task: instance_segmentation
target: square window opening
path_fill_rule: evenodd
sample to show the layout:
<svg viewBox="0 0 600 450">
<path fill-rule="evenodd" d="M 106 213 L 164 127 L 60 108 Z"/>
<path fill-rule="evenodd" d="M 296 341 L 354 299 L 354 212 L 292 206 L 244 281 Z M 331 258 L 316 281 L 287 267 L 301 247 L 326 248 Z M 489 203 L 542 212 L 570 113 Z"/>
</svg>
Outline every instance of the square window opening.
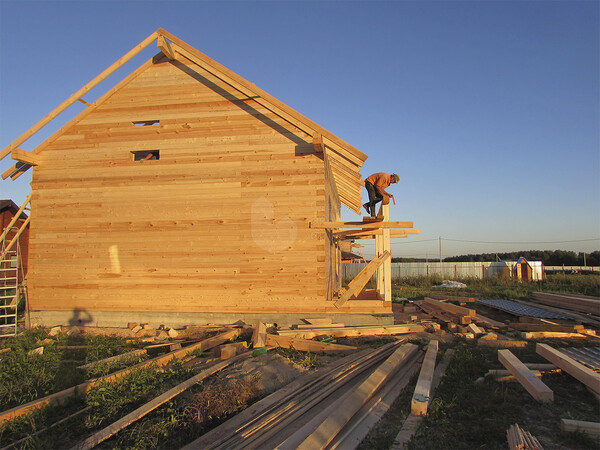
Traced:
<svg viewBox="0 0 600 450">
<path fill-rule="evenodd" d="M 152 126 L 159 125 L 161 121 L 157 120 L 149 120 L 147 121 L 134 121 L 132 122 L 134 126 Z"/>
<path fill-rule="evenodd" d="M 159 150 L 145 150 L 141 151 L 135 151 L 131 152 L 133 157 L 133 161 L 138 161 L 159 160 L 160 158 L 160 154 Z"/>
</svg>

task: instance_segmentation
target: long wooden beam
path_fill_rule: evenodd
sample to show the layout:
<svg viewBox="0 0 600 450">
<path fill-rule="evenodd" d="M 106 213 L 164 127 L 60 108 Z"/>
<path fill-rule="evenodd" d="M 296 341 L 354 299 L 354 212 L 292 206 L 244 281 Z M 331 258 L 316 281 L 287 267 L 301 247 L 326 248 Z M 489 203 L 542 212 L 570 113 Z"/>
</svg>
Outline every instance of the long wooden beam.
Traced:
<svg viewBox="0 0 600 450">
<path fill-rule="evenodd" d="M 16 148 L 11 151 L 11 158 L 16 161 L 33 166 L 39 165 L 41 158 L 39 155 L 17 148 Z"/>
<path fill-rule="evenodd" d="M 162 34 L 159 34 L 157 38 L 157 44 L 158 48 L 162 51 L 165 56 L 171 60 L 175 60 L 175 54 L 169 43 Z"/>
<path fill-rule="evenodd" d="M 508 349 L 503 349 L 498 351 L 498 359 L 506 368 L 536 400 L 542 403 L 553 402 L 553 392 L 548 386 L 535 376 L 533 372 L 523 363 Z"/>
<path fill-rule="evenodd" d="M 423 361 L 416 386 L 413 395 L 411 403 L 411 414 L 419 416 L 427 414 L 427 410 L 431 395 L 432 382 L 433 378 L 438 349 L 438 340 L 431 340 L 428 346 L 425 357 Z"/>
<path fill-rule="evenodd" d="M 293 349 L 298 351 L 315 352 L 330 352 L 351 351 L 356 350 L 356 347 L 346 345 L 330 343 L 326 343 L 309 340 L 295 338 L 286 336 L 267 334 L 266 337 L 266 345 L 269 346 Z"/>
<path fill-rule="evenodd" d="M 293 337 L 303 339 L 311 339 L 315 337 L 324 335 L 336 337 L 354 337 L 359 336 L 388 335 L 394 335 L 416 333 L 425 332 L 425 326 L 420 324 L 399 324 L 397 325 L 385 325 L 381 326 L 377 325 L 369 326 L 341 327 L 328 327 L 298 330 L 282 330 L 278 331 L 279 335 Z"/>
<path fill-rule="evenodd" d="M 43 127 L 70 106 L 114 72 L 135 56 L 153 42 L 155 41 L 158 35 L 156 31 L 133 48 L 91 81 L 84 86 L 66 100 L 22 135 L 0 152 L 0 160 L 4 158 L 16 148 L 32 136 Z"/>
<path fill-rule="evenodd" d="M 369 222 L 360 222 L 326 221 L 327 222 L 315 223 L 309 223 L 310 228 L 318 229 L 353 228 L 363 229 L 366 230 L 384 228 L 413 228 L 414 222 L 410 221 L 391 221 Z"/>
<path fill-rule="evenodd" d="M 600 436 L 600 423 L 596 422 L 582 421 L 561 418 L 561 432 L 581 432 L 587 434 L 591 436 Z"/>
<path fill-rule="evenodd" d="M 382 235 L 384 230 L 379 230 L 375 231 L 363 231 L 365 232 L 347 234 L 343 236 L 343 240 L 368 239 L 372 239 Z M 390 238 L 406 238 L 412 235 L 420 234 L 420 229 L 388 229 L 390 234 Z"/>
<path fill-rule="evenodd" d="M 600 375 L 572 358 L 556 349 L 553 348 L 546 344 L 538 343 L 536 345 L 536 352 L 584 384 L 593 391 L 600 395 Z"/>
</svg>

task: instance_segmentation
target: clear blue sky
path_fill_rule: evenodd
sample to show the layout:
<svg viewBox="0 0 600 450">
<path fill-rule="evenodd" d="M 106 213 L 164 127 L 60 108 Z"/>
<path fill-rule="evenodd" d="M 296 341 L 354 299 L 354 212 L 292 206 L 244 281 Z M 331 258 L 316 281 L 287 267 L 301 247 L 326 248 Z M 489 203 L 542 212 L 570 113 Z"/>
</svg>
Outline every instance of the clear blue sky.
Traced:
<svg viewBox="0 0 600 450">
<path fill-rule="evenodd" d="M 254 83 L 369 155 L 362 176 L 379 171 L 397 172 L 402 180 L 390 188 L 398 203 L 392 207 L 392 220 L 412 220 L 422 234 L 393 243 L 393 255 L 438 258 L 441 235 L 443 257 L 460 254 L 535 249 L 560 249 L 589 252 L 600 249 L 600 2 L 594 1 L 52 1 L 0 0 L 0 148 L 4 148 L 68 97 L 160 26 Z M 0 198 L 11 198 L 20 204 L 29 191 L 30 174 L 14 182 L 0 181 Z M 125 74 L 122 70 L 85 97 L 90 102 Z M 144 52 L 124 69 L 130 71 L 157 51 L 155 47 Z M 21 147 L 31 151 L 47 134 L 41 133 Z M 346 210 L 343 218 L 355 221 L 359 216 Z M 1 172 L 12 164 L 7 158 L 0 163 Z M 58 122 L 63 122 L 80 110 L 78 106 Z M 369 244 L 363 251 L 368 257 L 374 248 Z"/>
</svg>

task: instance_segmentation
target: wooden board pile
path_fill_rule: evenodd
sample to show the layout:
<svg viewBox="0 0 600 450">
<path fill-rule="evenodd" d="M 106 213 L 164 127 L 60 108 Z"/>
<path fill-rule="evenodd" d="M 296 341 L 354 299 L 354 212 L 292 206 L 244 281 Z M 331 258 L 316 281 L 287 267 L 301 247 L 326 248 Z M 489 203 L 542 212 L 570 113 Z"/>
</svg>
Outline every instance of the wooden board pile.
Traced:
<svg viewBox="0 0 600 450">
<path fill-rule="evenodd" d="M 456 332 L 469 339 L 477 339 L 480 345 L 504 347 L 519 346 L 523 347 L 527 345 L 527 340 L 549 338 L 584 338 L 588 336 L 596 336 L 596 331 L 590 328 L 586 328 L 584 324 L 589 324 L 595 327 L 600 326 L 600 320 L 596 321 L 592 312 L 584 313 L 575 311 L 575 309 L 600 312 L 600 300 L 590 297 L 535 293 L 533 296 L 556 305 L 561 305 L 564 309 L 518 300 L 502 301 L 508 303 L 514 303 L 516 310 L 507 310 L 501 307 L 497 307 L 490 301 L 486 301 L 485 306 L 499 309 L 514 316 L 514 320 L 503 323 L 491 319 L 480 314 L 474 309 L 464 306 L 474 302 L 473 298 L 438 295 L 427 297 L 421 302 L 415 302 L 424 312 L 446 325 L 449 331 Z M 532 317 L 527 315 L 527 308 L 535 306 L 534 310 L 540 308 L 563 315 L 561 319 L 552 318 Z M 523 340 L 519 341 L 503 336 L 498 332 L 509 329 L 519 331 Z M 574 310 L 569 309 L 571 304 L 575 305 Z"/>
<path fill-rule="evenodd" d="M 507 437 L 510 450 L 543 450 L 543 448 L 539 442 L 537 438 L 527 431 L 520 428 L 518 424 L 514 424 L 516 425 L 511 426 L 507 432 Z"/>
<path fill-rule="evenodd" d="M 536 292 L 531 295 L 533 302 L 539 303 L 569 310 L 582 312 L 586 314 L 592 314 L 598 316 L 597 318 L 600 319 L 600 298 L 588 296 L 569 294 L 554 294 L 548 293 Z"/>
<path fill-rule="evenodd" d="M 381 417 L 383 404 L 391 405 L 393 399 L 406 385 L 418 368 L 419 351 L 417 346 L 396 341 L 374 350 L 367 350 L 350 355 L 321 370 L 305 375 L 248 408 L 233 418 L 188 445 L 185 449 L 276 448 L 284 449 L 291 448 L 309 449 L 320 448 L 354 448 L 366 435 L 373 421 Z"/>
</svg>

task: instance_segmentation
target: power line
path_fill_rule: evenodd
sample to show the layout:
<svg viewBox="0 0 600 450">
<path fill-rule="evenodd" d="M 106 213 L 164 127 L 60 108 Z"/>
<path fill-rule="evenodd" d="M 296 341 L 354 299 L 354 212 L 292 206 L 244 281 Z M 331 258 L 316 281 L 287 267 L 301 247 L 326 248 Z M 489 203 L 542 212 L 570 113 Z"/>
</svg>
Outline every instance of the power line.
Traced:
<svg viewBox="0 0 600 450">
<path fill-rule="evenodd" d="M 571 240 L 557 241 L 513 241 L 515 242 L 507 241 L 480 241 L 466 240 L 456 239 L 442 238 L 447 241 L 460 242 L 476 243 L 495 244 L 541 244 L 564 243 L 584 242 L 593 241 L 600 241 L 600 238 L 590 239 Z"/>
<path fill-rule="evenodd" d="M 553 241 L 480 241 L 459 239 L 441 238 L 445 241 L 458 242 L 472 243 L 489 244 L 515 244 L 519 245 L 536 244 L 549 244 L 568 243 L 585 242 L 596 241 L 600 241 L 600 238 L 585 239 L 575 240 Z M 439 241 L 439 237 L 438 239 L 414 240 L 409 240 L 401 242 L 392 242 L 392 245 L 403 245 L 417 243 L 430 242 L 435 241 Z M 372 243 L 361 243 L 361 245 L 366 246 L 372 246 L 376 243 Z"/>
</svg>

